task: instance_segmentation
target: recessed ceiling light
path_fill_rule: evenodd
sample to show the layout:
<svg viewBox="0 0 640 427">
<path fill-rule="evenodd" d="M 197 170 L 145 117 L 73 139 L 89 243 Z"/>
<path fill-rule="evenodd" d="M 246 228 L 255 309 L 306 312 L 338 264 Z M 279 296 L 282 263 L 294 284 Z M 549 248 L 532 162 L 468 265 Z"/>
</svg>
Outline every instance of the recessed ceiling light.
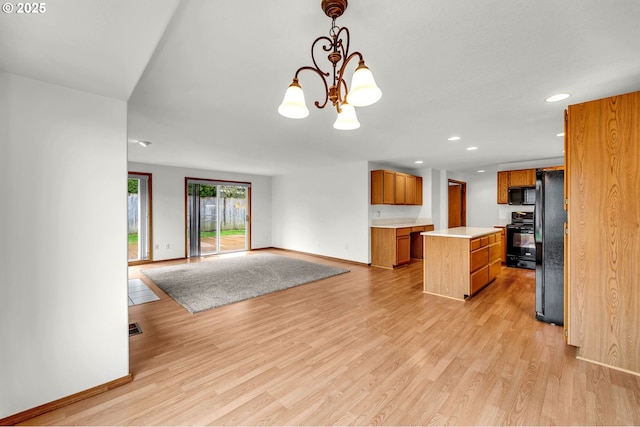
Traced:
<svg viewBox="0 0 640 427">
<path fill-rule="evenodd" d="M 549 97 L 544 100 L 547 102 L 555 102 L 560 101 L 566 99 L 570 97 L 570 94 L 562 93 L 558 94 L 556 94 Z"/>
<path fill-rule="evenodd" d="M 559 133 L 555 136 L 561 137 L 565 135 L 565 133 L 563 132 Z"/>
<path fill-rule="evenodd" d="M 479 148 L 475 146 L 472 146 L 465 148 L 469 151 L 477 150 Z"/>
<path fill-rule="evenodd" d="M 418 160 L 413 163 L 417 164 L 421 164 L 425 163 L 421 160 Z"/>
<path fill-rule="evenodd" d="M 486 170 L 481 170 L 483 169 L 476 171 L 479 173 L 484 173 L 485 171 Z"/>
<path fill-rule="evenodd" d="M 461 137 L 457 136 L 451 136 L 453 137 L 449 137 L 448 140 L 449 141 L 456 141 L 461 139 Z"/>
</svg>

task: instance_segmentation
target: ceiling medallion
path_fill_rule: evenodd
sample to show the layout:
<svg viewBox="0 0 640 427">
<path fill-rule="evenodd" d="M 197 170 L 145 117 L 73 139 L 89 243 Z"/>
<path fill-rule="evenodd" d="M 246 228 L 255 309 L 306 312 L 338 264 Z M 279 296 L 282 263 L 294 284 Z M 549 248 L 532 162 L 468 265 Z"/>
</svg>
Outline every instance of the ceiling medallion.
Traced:
<svg viewBox="0 0 640 427">
<path fill-rule="evenodd" d="M 348 4 L 347 0 L 322 0 L 321 6 L 325 14 L 332 19 L 332 25 L 329 32 L 329 36 L 320 36 L 312 43 L 311 52 L 313 66 L 303 66 L 297 70 L 280 106 L 277 111 L 285 117 L 297 119 L 308 117 L 309 113 L 298 77 L 301 71 L 306 70 L 315 72 L 321 79 L 325 87 L 325 102 L 315 101 L 315 106 L 321 110 L 330 102 L 336 109 L 338 116 L 334 124 L 334 128 L 342 130 L 358 129 L 360 125 L 355 114 L 355 107 L 362 107 L 374 104 L 381 98 L 382 93 L 376 84 L 372 74 L 365 64 L 362 54 L 358 52 L 349 53 L 349 29 L 345 27 L 338 27 L 335 22 L 345 11 Z M 322 70 L 318 65 L 315 55 L 317 45 L 321 46 L 332 66 L 332 73 Z M 352 59 L 357 57 L 359 61 L 352 78 L 350 90 L 344 79 L 345 69 Z"/>
</svg>

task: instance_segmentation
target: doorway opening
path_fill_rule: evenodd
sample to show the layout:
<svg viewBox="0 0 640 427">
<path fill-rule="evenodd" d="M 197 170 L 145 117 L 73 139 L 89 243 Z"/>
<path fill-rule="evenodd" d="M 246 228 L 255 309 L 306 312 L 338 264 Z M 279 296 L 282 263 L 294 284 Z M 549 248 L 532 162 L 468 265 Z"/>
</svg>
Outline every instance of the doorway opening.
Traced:
<svg viewBox="0 0 640 427">
<path fill-rule="evenodd" d="M 129 172 L 127 185 L 128 189 L 128 234 L 127 238 L 128 244 L 128 259 L 129 265 L 133 265 L 151 262 L 152 258 L 152 236 L 151 173 Z"/>
<path fill-rule="evenodd" d="M 448 182 L 448 228 L 461 227 L 466 226 L 466 184 L 465 182 L 449 179 Z"/>
<path fill-rule="evenodd" d="M 187 257 L 196 257 L 230 252 L 245 251 L 250 248 L 250 183 L 208 180 L 191 178 L 186 178 L 186 239 Z"/>
</svg>

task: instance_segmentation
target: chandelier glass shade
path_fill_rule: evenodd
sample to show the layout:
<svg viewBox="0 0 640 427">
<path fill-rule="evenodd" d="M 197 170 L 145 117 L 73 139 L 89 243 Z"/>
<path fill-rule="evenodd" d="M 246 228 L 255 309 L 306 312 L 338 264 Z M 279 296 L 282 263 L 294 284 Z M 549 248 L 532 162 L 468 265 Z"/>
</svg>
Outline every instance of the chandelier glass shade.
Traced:
<svg viewBox="0 0 640 427">
<path fill-rule="evenodd" d="M 309 115 L 309 111 L 306 105 L 303 91 L 296 78 L 294 81 L 287 89 L 282 104 L 278 107 L 278 112 L 282 115 L 289 118 L 298 119 L 307 117 Z"/>
<path fill-rule="evenodd" d="M 340 111 L 333 126 L 335 129 L 342 130 L 353 130 L 359 128 L 360 124 L 356 116 L 355 108 L 347 102 L 341 105 Z"/>
<path fill-rule="evenodd" d="M 362 107 L 374 104 L 381 98 L 382 93 L 375 81 L 360 52 L 349 53 L 349 29 L 345 27 L 337 27 L 335 23 L 336 18 L 342 15 L 347 6 L 347 0 L 322 0 L 321 5 L 326 15 L 333 19 L 329 37 L 320 35 L 312 44 L 311 51 L 313 66 L 304 66 L 299 68 L 294 75 L 293 81 L 287 89 L 283 100 L 278 109 L 279 113 L 285 117 L 297 119 L 308 117 L 309 111 L 306 105 L 303 91 L 298 79 L 300 72 L 304 70 L 312 71 L 320 77 L 325 89 L 325 98 L 323 102 L 315 101 L 314 105 L 321 110 L 330 103 L 336 109 L 338 116 L 334 124 L 334 128 L 344 130 L 357 129 L 360 125 L 356 116 L 355 107 Z M 325 71 L 319 67 L 315 57 L 316 50 L 321 49 L 327 56 L 332 68 L 331 72 Z M 347 66 L 354 58 L 358 58 L 358 65 L 353 74 L 350 89 L 347 85 L 344 76 Z"/>
</svg>

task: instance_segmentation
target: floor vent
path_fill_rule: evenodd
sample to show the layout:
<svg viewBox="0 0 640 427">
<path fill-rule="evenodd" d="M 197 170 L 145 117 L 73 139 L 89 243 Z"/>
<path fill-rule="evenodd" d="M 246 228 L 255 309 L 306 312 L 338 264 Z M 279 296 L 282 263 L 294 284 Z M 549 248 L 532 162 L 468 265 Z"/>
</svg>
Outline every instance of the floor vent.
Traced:
<svg viewBox="0 0 640 427">
<path fill-rule="evenodd" d="M 130 337 L 134 335 L 141 334 L 142 332 L 142 331 L 139 326 L 136 322 L 129 324 L 129 335 Z"/>
</svg>

